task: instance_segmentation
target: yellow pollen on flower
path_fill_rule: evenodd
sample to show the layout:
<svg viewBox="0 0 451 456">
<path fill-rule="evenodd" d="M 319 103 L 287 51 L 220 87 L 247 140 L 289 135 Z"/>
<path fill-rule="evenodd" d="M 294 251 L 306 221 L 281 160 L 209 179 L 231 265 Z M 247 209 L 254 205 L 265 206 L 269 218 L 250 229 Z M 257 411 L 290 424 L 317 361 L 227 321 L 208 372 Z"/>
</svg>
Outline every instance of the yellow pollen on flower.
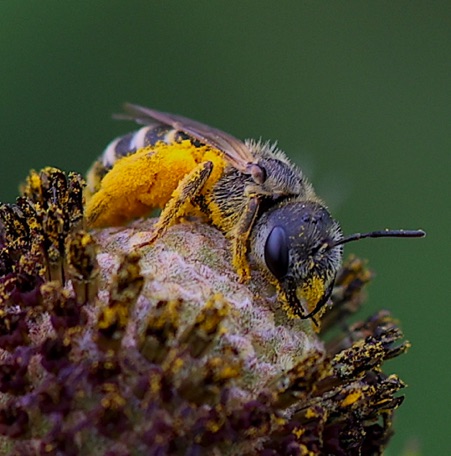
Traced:
<svg viewBox="0 0 451 456">
<path fill-rule="evenodd" d="M 347 395 L 345 399 L 341 402 L 341 406 L 344 407 L 345 407 L 349 406 L 353 404 L 362 397 L 362 392 L 360 391 L 356 391 Z"/>
<path fill-rule="evenodd" d="M 32 190 L 35 190 L 40 188 L 41 186 L 41 180 L 40 175 L 34 172 L 29 176 L 28 183 L 28 184 Z"/>
<path fill-rule="evenodd" d="M 157 376 L 152 376 L 150 379 L 149 384 L 150 390 L 154 395 L 160 392 L 161 388 L 161 385 L 160 378 L 156 377 Z"/>
<path fill-rule="evenodd" d="M 107 307 L 102 310 L 98 323 L 99 329 L 105 329 L 113 324 L 118 323 L 120 327 L 125 327 L 127 323 L 128 319 L 128 309 L 124 306 L 119 305 L 112 307 Z"/>
<path fill-rule="evenodd" d="M 84 247 L 85 247 L 93 243 L 93 240 L 91 235 L 90 234 L 86 234 L 82 237 L 81 241 L 81 245 Z"/>
<path fill-rule="evenodd" d="M 240 369 L 236 366 L 228 366 L 223 368 L 220 374 L 221 379 L 228 379 L 238 377 L 236 376 L 240 373 Z"/>
<path fill-rule="evenodd" d="M 221 427 L 221 423 L 219 423 L 213 420 L 211 420 L 206 422 L 206 427 L 210 432 L 215 433 L 219 431 Z"/>
<path fill-rule="evenodd" d="M 174 362 L 172 366 L 172 373 L 176 373 L 180 371 L 184 365 L 185 364 L 182 358 L 177 358 Z"/>
</svg>

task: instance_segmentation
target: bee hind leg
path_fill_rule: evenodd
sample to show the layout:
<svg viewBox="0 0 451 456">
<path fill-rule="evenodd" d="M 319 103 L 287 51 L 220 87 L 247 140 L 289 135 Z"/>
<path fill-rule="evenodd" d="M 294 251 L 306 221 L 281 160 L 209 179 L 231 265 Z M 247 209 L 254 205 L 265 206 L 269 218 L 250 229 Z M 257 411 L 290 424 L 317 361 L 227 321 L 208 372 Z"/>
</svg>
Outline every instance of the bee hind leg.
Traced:
<svg viewBox="0 0 451 456">
<path fill-rule="evenodd" d="M 211 174 L 213 167 L 213 163 L 209 160 L 198 165 L 183 178 L 179 183 L 171 198 L 162 211 L 158 220 L 155 225 L 150 239 L 144 243 L 137 245 L 138 248 L 152 244 L 159 238 L 164 235 L 169 227 L 176 223 L 177 219 L 184 215 L 185 208 L 190 202 L 202 189 Z"/>
</svg>

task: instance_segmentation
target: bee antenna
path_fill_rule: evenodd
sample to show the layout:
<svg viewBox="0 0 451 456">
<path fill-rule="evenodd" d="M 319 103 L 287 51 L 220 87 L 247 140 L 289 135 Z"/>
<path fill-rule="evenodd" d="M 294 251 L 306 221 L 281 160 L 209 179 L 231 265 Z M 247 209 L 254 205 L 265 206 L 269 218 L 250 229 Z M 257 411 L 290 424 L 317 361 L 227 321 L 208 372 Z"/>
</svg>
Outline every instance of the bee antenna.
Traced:
<svg viewBox="0 0 451 456">
<path fill-rule="evenodd" d="M 327 250 L 334 248 L 336 246 L 366 238 L 396 237 L 416 238 L 423 237 L 427 234 L 422 230 L 405 230 L 401 229 L 397 230 L 392 230 L 386 229 L 384 230 L 376 231 L 364 233 L 356 233 L 343 238 L 338 240 L 334 242 L 328 243 Z"/>
</svg>

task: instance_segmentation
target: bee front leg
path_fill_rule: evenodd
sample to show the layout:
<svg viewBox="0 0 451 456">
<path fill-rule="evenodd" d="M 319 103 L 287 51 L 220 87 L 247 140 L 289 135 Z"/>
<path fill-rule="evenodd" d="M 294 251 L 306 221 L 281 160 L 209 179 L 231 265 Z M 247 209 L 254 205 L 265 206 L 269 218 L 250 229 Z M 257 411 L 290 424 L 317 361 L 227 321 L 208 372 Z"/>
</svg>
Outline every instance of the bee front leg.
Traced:
<svg viewBox="0 0 451 456">
<path fill-rule="evenodd" d="M 202 189 L 211 174 L 213 167 L 213 163 L 209 160 L 198 165 L 183 178 L 179 183 L 171 198 L 162 211 L 158 220 L 155 225 L 150 239 L 144 243 L 137 245 L 138 248 L 154 243 L 159 238 L 164 235 L 169 227 L 176 223 L 177 219 L 183 216 L 187 205 Z"/>
<path fill-rule="evenodd" d="M 240 217 L 236 228 L 234 231 L 234 237 L 232 241 L 232 259 L 233 265 L 237 271 L 239 277 L 239 281 L 243 283 L 250 279 L 250 269 L 246 255 L 248 244 L 248 240 L 258 212 L 259 204 L 259 200 L 257 196 L 250 196 L 244 211 Z"/>
</svg>

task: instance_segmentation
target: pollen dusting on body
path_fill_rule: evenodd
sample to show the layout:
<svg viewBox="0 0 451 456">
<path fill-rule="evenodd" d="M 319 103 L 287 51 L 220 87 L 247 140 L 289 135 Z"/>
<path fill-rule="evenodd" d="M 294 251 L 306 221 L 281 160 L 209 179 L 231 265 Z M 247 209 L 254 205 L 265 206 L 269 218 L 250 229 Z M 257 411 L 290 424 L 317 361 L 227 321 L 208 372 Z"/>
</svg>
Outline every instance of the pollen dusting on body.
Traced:
<svg viewBox="0 0 451 456">
<path fill-rule="evenodd" d="M 315 308 L 318 302 L 324 294 L 324 281 L 320 278 L 316 276 L 313 276 L 312 279 L 304 283 L 303 284 L 299 291 L 300 297 L 306 300 L 308 307 L 308 312 L 312 312 Z"/>
<path fill-rule="evenodd" d="M 120 225 L 134 218 L 145 216 L 153 209 L 163 208 L 170 199 L 182 178 L 191 171 L 200 163 L 207 161 L 213 161 L 213 171 L 203 190 L 206 193 L 214 184 L 221 175 L 225 166 L 225 162 L 218 151 L 212 150 L 206 146 L 196 147 L 188 139 L 180 142 L 169 144 L 161 142 L 152 147 L 143 148 L 132 154 L 118 160 L 102 180 L 100 190 L 88 199 L 86 209 L 88 224 L 93 227 L 100 227 Z"/>
</svg>

